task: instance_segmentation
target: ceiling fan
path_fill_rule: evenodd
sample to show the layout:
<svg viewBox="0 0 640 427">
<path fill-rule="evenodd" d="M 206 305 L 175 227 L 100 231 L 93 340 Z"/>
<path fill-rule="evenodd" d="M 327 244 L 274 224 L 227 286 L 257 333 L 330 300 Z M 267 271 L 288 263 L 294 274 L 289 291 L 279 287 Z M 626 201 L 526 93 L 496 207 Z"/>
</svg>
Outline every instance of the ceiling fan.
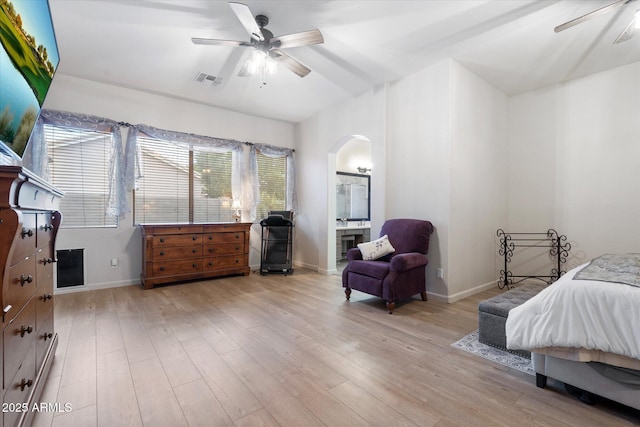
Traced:
<svg viewBox="0 0 640 427">
<path fill-rule="evenodd" d="M 572 27 L 578 24 L 609 12 L 619 7 L 635 1 L 636 0 L 619 0 L 615 2 L 586 14 L 555 27 L 554 30 L 557 33 Z M 631 39 L 636 31 L 636 30 L 640 28 L 640 9 L 635 13 L 634 17 L 624 30 L 618 36 L 613 43 L 616 44 Z"/>
<path fill-rule="evenodd" d="M 272 32 L 266 28 L 269 21 L 268 17 L 264 15 L 258 15 L 254 18 L 251 11 L 247 5 L 235 2 L 229 2 L 229 5 L 250 36 L 249 41 L 224 40 L 192 37 L 192 43 L 199 45 L 223 45 L 230 46 L 251 47 L 255 49 L 245 61 L 238 74 L 242 77 L 256 74 L 260 74 L 264 86 L 264 78 L 266 73 L 274 73 L 276 68 L 276 62 L 280 62 L 300 77 L 304 77 L 312 71 L 307 67 L 281 49 L 318 44 L 325 42 L 321 32 L 317 29 L 274 37 Z"/>
</svg>

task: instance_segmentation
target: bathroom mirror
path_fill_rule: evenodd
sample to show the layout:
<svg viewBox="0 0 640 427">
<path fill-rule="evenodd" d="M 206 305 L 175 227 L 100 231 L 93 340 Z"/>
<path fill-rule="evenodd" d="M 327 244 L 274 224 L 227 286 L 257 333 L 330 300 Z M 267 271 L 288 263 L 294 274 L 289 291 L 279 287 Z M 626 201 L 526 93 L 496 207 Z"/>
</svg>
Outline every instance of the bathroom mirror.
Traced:
<svg viewBox="0 0 640 427">
<path fill-rule="evenodd" d="M 359 221 L 370 220 L 370 175 L 348 173 L 344 172 L 337 172 L 336 181 L 336 220 Z"/>
</svg>

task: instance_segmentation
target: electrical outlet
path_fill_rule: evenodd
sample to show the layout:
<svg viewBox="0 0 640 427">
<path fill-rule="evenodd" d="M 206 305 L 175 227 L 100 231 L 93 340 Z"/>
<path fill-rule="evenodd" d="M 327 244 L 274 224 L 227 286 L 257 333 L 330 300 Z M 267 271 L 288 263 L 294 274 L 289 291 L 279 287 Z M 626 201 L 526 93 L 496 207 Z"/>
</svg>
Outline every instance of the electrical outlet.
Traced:
<svg viewBox="0 0 640 427">
<path fill-rule="evenodd" d="M 444 276 L 444 270 L 441 268 L 437 268 L 436 273 L 437 271 L 437 277 L 439 278 L 443 278 Z"/>
<path fill-rule="evenodd" d="M 111 267 L 113 268 L 117 268 L 119 264 L 118 258 L 112 258 L 111 261 Z"/>
</svg>

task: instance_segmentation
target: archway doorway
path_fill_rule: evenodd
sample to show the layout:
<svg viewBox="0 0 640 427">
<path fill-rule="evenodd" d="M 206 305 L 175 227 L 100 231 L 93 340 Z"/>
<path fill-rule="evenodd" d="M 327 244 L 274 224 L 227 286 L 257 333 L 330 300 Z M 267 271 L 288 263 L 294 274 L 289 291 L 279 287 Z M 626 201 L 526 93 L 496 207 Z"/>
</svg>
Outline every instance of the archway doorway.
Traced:
<svg viewBox="0 0 640 427">
<path fill-rule="evenodd" d="M 366 137 L 359 135 L 348 135 L 337 141 L 329 152 L 328 191 L 328 250 L 327 269 L 330 274 L 339 274 L 344 265 L 343 261 L 345 248 L 355 245 L 357 241 L 368 240 L 370 236 L 366 234 L 370 229 L 370 219 L 357 221 L 341 221 L 338 225 L 338 218 L 347 218 L 337 215 L 338 171 L 342 176 L 346 174 L 371 176 L 372 170 L 371 141 Z M 336 236 L 340 232 L 340 237 Z"/>
</svg>

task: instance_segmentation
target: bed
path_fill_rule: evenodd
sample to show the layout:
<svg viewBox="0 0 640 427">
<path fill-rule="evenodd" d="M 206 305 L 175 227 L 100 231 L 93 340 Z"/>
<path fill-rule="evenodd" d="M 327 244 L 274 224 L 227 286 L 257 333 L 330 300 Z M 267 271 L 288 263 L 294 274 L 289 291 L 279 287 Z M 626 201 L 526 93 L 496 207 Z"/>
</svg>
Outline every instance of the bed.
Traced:
<svg viewBox="0 0 640 427">
<path fill-rule="evenodd" d="M 514 350 L 526 350 L 531 352 L 538 387 L 545 387 L 549 377 L 590 393 L 601 396 L 640 410 L 640 254 L 606 254 L 571 270 L 531 299 L 510 311 L 506 323 L 506 334 L 507 348 Z"/>
</svg>

